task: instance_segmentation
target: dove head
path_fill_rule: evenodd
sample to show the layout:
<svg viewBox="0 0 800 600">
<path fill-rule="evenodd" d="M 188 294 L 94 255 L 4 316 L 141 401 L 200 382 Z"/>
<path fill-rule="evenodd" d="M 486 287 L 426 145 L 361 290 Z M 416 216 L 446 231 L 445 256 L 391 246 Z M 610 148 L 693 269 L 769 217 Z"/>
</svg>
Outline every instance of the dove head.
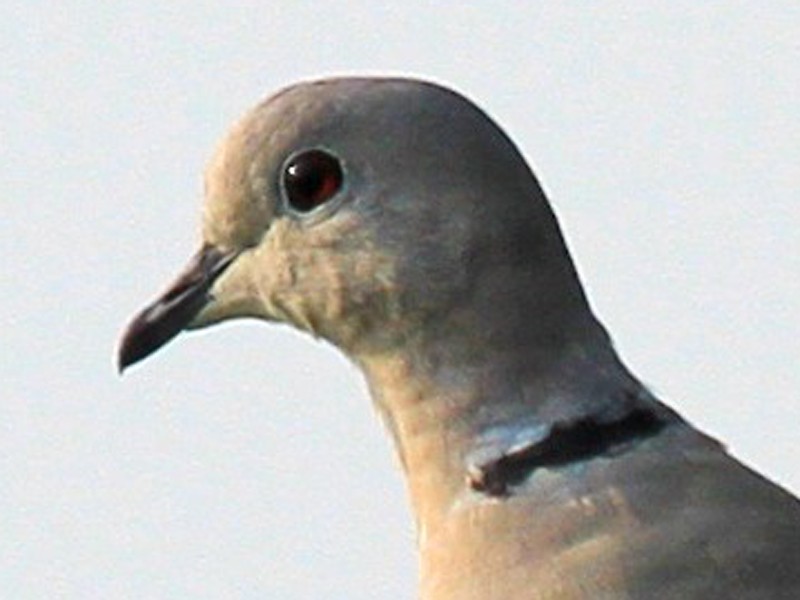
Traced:
<svg viewBox="0 0 800 600">
<path fill-rule="evenodd" d="M 540 187 L 514 145 L 486 115 L 466 99 L 438 85 L 406 79 L 333 79 L 293 85 L 252 109 L 230 131 L 211 160 L 206 173 L 201 250 L 175 285 L 134 319 L 123 342 L 119 363 L 124 367 L 154 351 L 184 328 L 199 328 L 228 318 L 251 317 L 288 323 L 328 340 L 355 358 L 441 337 L 470 336 L 473 346 L 564 334 L 566 320 L 560 314 L 586 312 L 585 301 L 556 223 Z"/>
<path fill-rule="evenodd" d="M 546 423 L 559 422 L 580 412 L 615 386 L 606 382 L 623 376 L 604 331 L 591 314 L 554 217 L 539 184 L 510 140 L 483 112 L 458 94 L 431 83 L 399 79 L 336 79 L 295 85 L 262 102 L 239 121 L 220 145 L 207 170 L 201 249 L 173 285 L 134 318 L 123 337 L 118 361 L 121 369 L 147 357 L 185 329 L 201 328 L 226 319 L 248 317 L 287 323 L 332 342 L 364 371 L 374 401 L 392 433 L 409 477 L 416 512 L 422 521 L 433 523 L 464 483 L 464 464 L 474 455 L 501 452 L 541 435 Z"/>
</svg>

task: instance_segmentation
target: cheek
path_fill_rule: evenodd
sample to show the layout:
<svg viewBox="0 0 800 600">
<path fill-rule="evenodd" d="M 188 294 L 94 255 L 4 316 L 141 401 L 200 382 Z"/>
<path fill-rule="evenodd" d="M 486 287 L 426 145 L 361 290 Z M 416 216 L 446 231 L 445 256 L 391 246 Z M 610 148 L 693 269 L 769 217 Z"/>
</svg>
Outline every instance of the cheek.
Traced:
<svg viewBox="0 0 800 600">
<path fill-rule="evenodd" d="M 377 326 L 384 326 L 391 318 L 392 306 L 396 305 L 395 265 L 391 257 L 385 255 L 360 231 L 340 232 L 326 236 L 324 231 L 297 230 L 283 225 L 274 231 L 261 251 L 263 255 L 263 279 L 259 286 L 264 304 L 274 317 L 325 338 L 340 346 L 349 346 L 355 340 Z"/>
<path fill-rule="evenodd" d="M 301 295 L 299 291 L 297 266 L 295 262 L 295 256 L 287 251 L 283 240 L 284 236 L 279 230 L 270 233 L 257 250 L 253 261 L 258 264 L 256 285 L 261 303 L 267 313 L 277 320 L 298 325 L 295 315 L 298 310 L 298 299 Z"/>
<path fill-rule="evenodd" d="M 311 330 L 341 346 L 349 346 L 357 338 L 368 333 L 376 327 L 383 327 L 387 323 L 395 291 L 392 263 L 377 253 L 360 247 L 356 249 L 339 249 L 334 252 L 320 252 L 308 251 L 297 254 L 294 267 L 295 277 L 293 310 Z"/>
<path fill-rule="evenodd" d="M 305 229 L 287 219 L 275 221 L 258 250 L 259 274 L 259 293 L 265 309 L 277 319 L 320 336 L 326 324 L 341 318 L 348 295 L 348 278 L 345 257 L 337 256 L 332 248 L 312 229 Z"/>
</svg>

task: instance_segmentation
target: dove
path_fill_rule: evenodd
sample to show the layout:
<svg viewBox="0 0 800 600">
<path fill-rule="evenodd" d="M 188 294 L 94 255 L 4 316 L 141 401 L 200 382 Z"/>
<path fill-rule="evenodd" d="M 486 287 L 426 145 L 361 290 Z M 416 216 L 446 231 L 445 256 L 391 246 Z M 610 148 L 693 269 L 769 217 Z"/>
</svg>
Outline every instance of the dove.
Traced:
<svg viewBox="0 0 800 600">
<path fill-rule="evenodd" d="M 201 248 L 172 285 L 131 320 L 118 349 L 121 370 L 149 356 L 181 332 L 243 317 L 288 324 L 334 345 L 359 368 L 400 459 L 416 524 L 422 600 L 654 599 L 800 599 L 800 500 L 733 458 L 724 447 L 661 402 L 623 365 L 605 329 L 591 310 L 556 219 L 536 177 L 509 137 L 480 108 L 456 92 L 429 82 L 395 78 L 334 78 L 295 84 L 264 100 L 240 119 L 222 141 L 206 169 Z"/>
</svg>

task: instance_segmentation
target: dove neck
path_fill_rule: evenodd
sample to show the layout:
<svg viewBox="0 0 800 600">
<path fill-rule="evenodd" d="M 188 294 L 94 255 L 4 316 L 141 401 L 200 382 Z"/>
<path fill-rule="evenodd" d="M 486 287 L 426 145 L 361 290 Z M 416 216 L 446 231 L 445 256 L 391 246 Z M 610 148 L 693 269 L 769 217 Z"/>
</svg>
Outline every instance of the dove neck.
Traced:
<svg viewBox="0 0 800 600">
<path fill-rule="evenodd" d="M 485 450 L 503 452 L 505 444 L 509 447 L 539 436 L 551 425 L 591 417 L 595 411 L 607 411 L 620 397 L 619 390 L 641 389 L 616 356 L 605 331 L 587 309 L 581 312 L 585 317 L 571 319 L 574 328 L 535 332 L 529 339 L 516 330 L 512 339 L 499 339 L 489 328 L 476 329 L 446 328 L 451 332 L 407 341 L 398 351 L 360 357 L 357 361 L 365 373 L 373 399 L 394 439 L 396 449 L 405 471 L 413 508 L 421 531 L 433 531 L 457 500 L 470 492 L 469 465 L 472 456 Z"/>
</svg>

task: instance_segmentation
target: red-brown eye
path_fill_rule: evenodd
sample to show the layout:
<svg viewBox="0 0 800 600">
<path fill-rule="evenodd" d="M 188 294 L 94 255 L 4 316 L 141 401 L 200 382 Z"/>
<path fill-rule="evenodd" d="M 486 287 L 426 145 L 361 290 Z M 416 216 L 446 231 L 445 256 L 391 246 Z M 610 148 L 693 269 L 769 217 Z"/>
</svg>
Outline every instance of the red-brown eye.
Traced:
<svg viewBox="0 0 800 600">
<path fill-rule="evenodd" d="M 300 153 L 291 159 L 286 165 L 283 176 L 283 183 L 288 203 L 291 208 L 302 213 L 309 212 L 323 204 L 335 195 L 342 185 L 343 175 L 339 160 L 325 151 L 315 149 Z"/>
</svg>

